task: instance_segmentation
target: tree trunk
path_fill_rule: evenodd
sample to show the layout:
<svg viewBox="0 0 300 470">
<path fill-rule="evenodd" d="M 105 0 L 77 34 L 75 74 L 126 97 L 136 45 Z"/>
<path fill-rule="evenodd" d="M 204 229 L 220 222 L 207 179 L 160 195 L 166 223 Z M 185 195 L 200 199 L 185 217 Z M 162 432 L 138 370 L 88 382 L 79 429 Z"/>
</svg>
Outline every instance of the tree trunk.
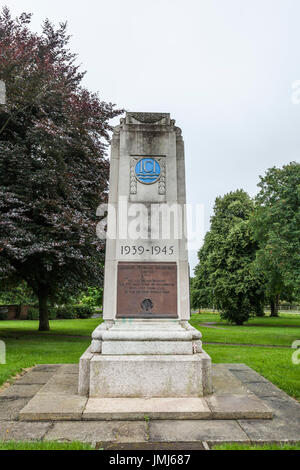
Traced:
<svg viewBox="0 0 300 470">
<path fill-rule="evenodd" d="M 275 295 L 271 300 L 271 317 L 278 317 L 279 301 L 279 295 Z"/>
<path fill-rule="evenodd" d="M 39 305 L 39 331 L 49 331 L 50 327 L 49 326 L 48 309 L 47 304 L 48 294 L 48 290 L 45 288 L 40 288 L 38 293 Z"/>
</svg>

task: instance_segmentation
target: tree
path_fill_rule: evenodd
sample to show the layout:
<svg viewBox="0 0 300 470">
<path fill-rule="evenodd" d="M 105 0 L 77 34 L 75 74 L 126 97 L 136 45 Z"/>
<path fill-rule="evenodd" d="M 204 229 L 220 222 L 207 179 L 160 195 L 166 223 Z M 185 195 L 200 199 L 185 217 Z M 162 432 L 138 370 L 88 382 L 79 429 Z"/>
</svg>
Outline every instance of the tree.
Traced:
<svg viewBox="0 0 300 470">
<path fill-rule="evenodd" d="M 198 253 L 199 263 L 195 271 L 196 278 L 193 285 L 199 291 L 199 298 L 205 301 L 214 301 L 222 316 L 232 323 L 241 324 L 247 320 L 251 314 L 262 314 L 264 293 L 262 276 L 254 267 L 253 263 L 257 246 L 254 240 L 251 226 L 249 221 L 254 205 L 248 194 L 241 190 L 236 190 L 216 199 L 213 216 L 211 220 L 211 228 L 205 237 L 204 244 Z"/>
<path fill-rule="evenodd" d="M 280 168 L 275 167 L 268 169 L 264 177 L 261 176 L 258 186 L 260 190 L 256 198 L 256 205 L 252 220 L 255 237 L 259 245 L 259 249 L 257 253 L 257 265 L 265 273 L 267 294 L 271 307 L 271 316 L 278 316 L 279 298 L 292 299 L 293 294 L 299 297 L 300 289 L 300 171 L 300 163 L 292 162 Z"/>
<path fill-rule="evenodd" d="M 66 292 L 82 291 L 88 281 L 89 286 L 101 286 L 103 274 L 103 243 L 96 238 L 96 207 L 107 199 L 109 162 L 106 158 L 106 151 L 110 130 L 109 120 L 122 112 L 112 104 L 101 101 L 97 94 L 91 93 L 81 85 L 83 75 L 75 63 L 76 57 L 68 48 L 69 37 L 66 31 L 66 24 L 62 24 L 56 29 L 48 20 L 44 22 L 41 35 L 33 34 L 29 28 L 32 15 L 24 13 L 16 19 L 12 19 L 8 9 L 4 8 L 0 17 L 0 77 L 6 84 L 7 100 L 0 113 L 0 272 L 2 278 L 12 276 L 24 280 L 39 299 L 40 330 L 49 330 L 47 305 L 49 297 L 55 297 L 62 288 Z"/>
</svg>

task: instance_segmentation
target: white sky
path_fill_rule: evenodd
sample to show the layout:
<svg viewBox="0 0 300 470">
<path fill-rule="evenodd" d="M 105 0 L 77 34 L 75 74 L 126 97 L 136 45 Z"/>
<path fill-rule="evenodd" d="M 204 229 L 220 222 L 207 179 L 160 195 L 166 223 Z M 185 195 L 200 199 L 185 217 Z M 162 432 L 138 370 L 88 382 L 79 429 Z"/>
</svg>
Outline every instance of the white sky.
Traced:
<svg viewBox="0 0 300 470">
<path fill-rule="evenodd" d="M 299 161 L 300 145 L 300 107 L 291 102 L 292 83 L 300 77 L 300 0 L 88 0 L 84 2 L 75 0 L 9 0 L 0 3 L 9 5 L 13 16 L 25 11 L 34 13 L 32 28 L 39 32 L 41 21 L 47 17 L 54 23 L 67 20 L 72 39 L 70 48 L 79 54 L 79 60 L 86 71 L 85 84 L 89 89 L 100 92 L 101 98 L 131 111 L 169 112 L 182 129 L 185 142 L 187 176 L 187 198 L 189 203 L 205 205 L 205 231 L 209 228 L 215 197 L 241 187 L 254 196 L 259 175 L 272 165 L 280 166 L 293 160 Z M 196 251 L 190 251 L 191 269 L 197 262 Z"/>
</svg>

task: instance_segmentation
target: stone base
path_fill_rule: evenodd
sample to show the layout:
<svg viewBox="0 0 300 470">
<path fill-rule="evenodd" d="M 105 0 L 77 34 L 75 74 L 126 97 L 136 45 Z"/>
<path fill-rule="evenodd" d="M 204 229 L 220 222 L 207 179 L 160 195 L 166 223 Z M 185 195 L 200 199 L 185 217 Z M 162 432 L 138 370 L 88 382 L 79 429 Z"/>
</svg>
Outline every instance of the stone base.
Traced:
<svg viewBox="0 0 300 470">
<path fill-rule="evenodd" d="M 126 397 L 142 398 L 167 397 L 200 397 L 212 393 L 211 374 L 211 359 L 205 352 L 199 354 L 187 355 L 108 355 L 94 354 L 90 361 L 90 374 L 89 397 L 117 398 Z"/>
<path fill-rule="evenodd" d="M 61 366 L 48 381 L 20 412 L 19 417 L 20 421 L 126 421 L 153 420 L 207 420 L 272 419 L 273 411 L 235 377 L 227 368 L 217 364 L 213 369 L 214 394 L 206 397 L 196 398 L 119 398 L 93 398 L 81 397 L 76 394 L 78 375 L 74 373 L 71 366 Z"/>
<path fill-rule="evenodd" d="M 211 368 L 211 358 L 202 350 L 201 333 L 186 322 L 181 322 L 177 320 L 159 320 L 117 320 L 113 322 L 105 322 L 99 325 L 92 334 L 92 344 L 80 359 L 78 395 L 103 398 L 148 398 L 201 397 L 212 393 Z"/>
</svg>

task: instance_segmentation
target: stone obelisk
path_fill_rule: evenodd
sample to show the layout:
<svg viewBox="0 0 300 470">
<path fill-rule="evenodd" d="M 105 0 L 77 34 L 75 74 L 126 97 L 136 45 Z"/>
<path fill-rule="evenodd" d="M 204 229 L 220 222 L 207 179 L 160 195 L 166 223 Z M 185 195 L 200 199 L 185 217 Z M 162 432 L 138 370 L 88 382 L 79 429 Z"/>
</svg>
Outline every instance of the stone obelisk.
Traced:
<svg viewBox="0 0 300 470">
<path fill-rule="evenodd" d="M 212 393 L 211 374 L 211 358 L 202 350 L 201 333 L 188 323 L 190 316 L 189 293 L 189 272 L 187 250 L 185 208 L 186 201 L 184 145 L 181 132 L 168 113 L 155 113 L 127 112 L 126 116 L 114 130 L 111 147 L 110 185 L 108 211 L 104 291 L 103 322 L 93 332 L 91 345 L 80 359 L 79 394 L 94 397 L 118 398 L 123 397 L 200 397 Z"/>
</svg>

